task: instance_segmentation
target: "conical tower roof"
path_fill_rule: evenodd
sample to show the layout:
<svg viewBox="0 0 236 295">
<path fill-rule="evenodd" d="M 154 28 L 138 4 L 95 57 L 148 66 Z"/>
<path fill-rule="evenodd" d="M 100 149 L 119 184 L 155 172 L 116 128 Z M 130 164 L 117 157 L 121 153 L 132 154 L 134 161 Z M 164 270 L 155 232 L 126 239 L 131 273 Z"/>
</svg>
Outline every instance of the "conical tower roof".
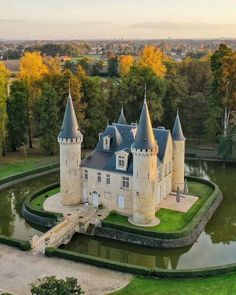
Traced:
<svg viewBox="0 0 236 295">
<path fill-rule="evenodd" d="M 186 139 L 183 134 L 183 133 L 179 117 L 179 113 L 177 110 L 177 113 L 174 125 L 172 132 L 172 136 L 173 140 L 177 141 L 181 141 Z"/>
<path fill-rule="evenodd" d="M 153 149 L 157 148 L 157 144 L 154 135 L 151 122 L 148 108 L 146 99 L 146 95 L 145 97 L 140 117 L 137 133 L 135 139 L 135 143 L 131 146 L 136 149 Z"/>
<path fill-rule="evenodd" d="M 61 130 L 58 136 L 59 139 L 75 139 L 81 137 L 81 132 L 80 132 L 73 104 L 72 98 L 70 92 L 69 94 L 64 115 L 64 117 L 62 125 Z"/>
<path fill-rule="evenodd" d="M 117 122 L 118 124 L 122 124 L 127 125 L 127 121 L 125 117 L 123 108 L 122 106 L 119 118 Z"/>
</svg>

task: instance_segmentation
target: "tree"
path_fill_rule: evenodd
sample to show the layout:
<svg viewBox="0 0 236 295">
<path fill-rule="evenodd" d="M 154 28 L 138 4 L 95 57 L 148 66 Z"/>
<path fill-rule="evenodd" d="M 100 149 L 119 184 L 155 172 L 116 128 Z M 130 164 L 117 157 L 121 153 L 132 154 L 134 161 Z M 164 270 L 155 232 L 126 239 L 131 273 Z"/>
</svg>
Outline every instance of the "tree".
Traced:
<svg viewBox="0 0 236 295">
<path fill-rule="evenodd" d="M 118 75 L 118 60 L 116 56 L 109 58 L 108 61 L 108 76 L 111 77 L 117 77 Z"/>
<path fill-rule="evenodd" d="M 119 58 L 119 72 L 121 76 L 125 75 L 129 72 L 131 67 L 134 63 L 134 59 L 133 56 L 129 55 L 124 55 Z"/>
<path fill-rule="evenodd" d="M 47 56 L 43 58 L 43 61 L 47 68 L 47 75 L 51 76 L 52 75 L 60 75 L 62 71 L 61 64 L 61 62 L 59 58 L 57 57 L 53 57 L 55 58 L 48 56 Z"/>
<path fill-rule="evenodd" d="M 34 108 L 37 104 L 37 99 L 40 95 L 40 90 L 37 83 L 38 83 L 43 76 L 49 71 L 43 61 L 43 59 L 39 52 L 26 52 L 21 59 L 20 64 L 20 68 L 19 77 L 25 84 L 27 88 L 28 95 L 27 96 L 27 105 L 28 127 L 29 145 L 31 149 L 32 147 L 32 136 L 31 131 L 32 117 L 34 117 Z"/>
<path fill-rule="evenodd" d="M 236 111 L 236 54 L 235 52 L 230 55 L 222 58 L 222 81 L 221 85 L 222 91 L 225 95 L 222 102 L 224 109 L 224 131 L 223 133 L 226 138 L 227 134 L 227 130 L 229 126 L 232 111 Z"/>
<path fill-rule="evenodd" d="M 57 99 L 57 94 L 53 87 L 48 84 L 44 84 L 43 86 L 41 99 L 40 100 L 40 113 L 39 128 L 40 142 L 41 146 L 45 149 L 45 151 L 52 155 L 57 151 L 58 146 L 57 141 L 57 137 L 60 129 L 59 124 L 59 111 Z"/>
<path fill-rule="evenodd" d="M 92 66 L 92 75 L 94 76 L 98 76 L 100 75 L 102 70 L 103 70 L 104 64 L 102 60 L 99 60 L 95 62 Z"/>
<path fill-rule="evenodd" d="M 167 128 L 172 129 L 173 127 L 173 123 L 176 116 L 177 109 L 179 108 L 181 103 L 186 96 L 188 95 L 189 87 L 188 79 L 186 77 L 179 74 L 176 68 L 174 68 L 167 74 L 165 84 L 165 93 L 163 98 L 162 101 L 163 108 L 164 108 L 162 121 L 164 126 Z M 180 111 L 181 113 L 181 108 Z"/>
<path fill-rule="evenodd" d="M 106 99 L 103 91 L 101 79 L 97 77 L 86 77 L 82 82 L 83 101 L 86 105 L 85 114 L 86 119 L 83 126 L 84 135 L 84 143 L 86 147 L 90 147 L 95 145 L 97 141 L 98 135 L 104 128 L 107 122 L 106 113 Z"/>
<path fill-rule="evenodd" d="M 14 81 L 11 86 L 10 96 L 7 105 L 8 123 L 7 127 L 8 131 L 8 145 L 12 151 L 16 151 L 21 145 L 26 143 L 26 139 L 25 137 L 27 130 L 27 109 L 26 105 L 27 101 L 27 90 L 24 83 L 20 81 Z"/>
<path fill-rule="evenodd" d="M 0 64 L 0 155 L 2 154 L 4 157 L 6 150 L 6 146 L 7 128 L 7 108 L 8 88 L 8 82 L 9 72 L 5 66 L 1 61 Z"/>
<path fill-rule="evenodd" d="M 146 67 L 150 67 L 156 75 L 157 77 L 163 79 L 166 73 L 166 67 L 164 63 L 164 62 L 166 58 L 163 52 L 160 51 L 160 49 L 153 46 L 146 46 L 141 54 L 140 59 L 140 65 Z"/>
<path fill-rule="evenodd" d="M 51 277 L 47 277 L 40 279 L 38 279 L 35 283 L 31 284 L 31 294 L 34 295 L 77 295 L 84 294 L 84 293 L 81 288 L 78 284 L 77 279 L 72 277 L 68 277 L 64 279 L 58 279 L 57 280 L 55 276 L 49 276 Z"/>
<path fill-rule="evenodd" d="M 195 141 L 199 144 L 206 133 L 206 128 L 205 123 L 208 116 L 209 110 L 208 112 L 209 108 L 208 102 L 206 98 L 203 93 L 197 93 L 193 95 L 188 95 L 184 97 L 183 98 L 179 106 L 180 111 L 181 121 L 186 137 Z"/>
<path fill-rule="evenodd" d="M 210 102 L 211 106 L 209 115 L 208 124 L 208 129 L 212 131 L 214 136 L 215 135 L 221 131 L 220 124 L 221 126 L 221 121 L 224 122 L 226 121 L 221 119 L 223 114 L 224 114 L 223 109 L 223 100 L 225 97 L 225 93 L 223 88 L 222 90 L 222 68 L 223 58 L 232 54 L 232 50 L 224 44 L 220 44 L 219 48 L 215 51 L 211 57 L 211 69 L 213 77 L 212 80 L 210 88 Z"/>
<path fill-rule="evenodd" d="M 128 74 L 122 77 L 120 82 L 117 87 L 118 87 L 118 98 L 121 104 L 124 104 L 127 118 L 128 122 L 134 122 L 138 121 L 143 103 L 144 97 L 144 90 L 146 84 L 147 94 L 147 98 L 149 105 L 150 111 L 152 118 L 156 124 L 161 121 L 161 117 L 163 111 L 161 102 L 164 91 L 164 81 L 158 78 L 155 74 L 150 67 L 143 67 L 138 65 L 134 65 L 130 70 Z"/>
</svg>

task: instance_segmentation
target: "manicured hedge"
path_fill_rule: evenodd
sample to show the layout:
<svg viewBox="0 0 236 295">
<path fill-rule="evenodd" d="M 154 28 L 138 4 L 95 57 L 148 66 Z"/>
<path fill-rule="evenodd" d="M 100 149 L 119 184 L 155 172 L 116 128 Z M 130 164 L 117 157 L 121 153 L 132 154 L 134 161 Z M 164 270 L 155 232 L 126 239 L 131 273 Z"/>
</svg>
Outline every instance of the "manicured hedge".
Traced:
<svg viewBox="0 0 236 295">
<path fill-rule="evenodd" d="M 236 272 L 236 264 L 231 264 L 213 267 L 205 268 L 194 269 L 178 270 L 169 270 L 157 268 L 151 268 L 133 265 L 116 261 L 101 258 L 66 250 L 49 247 L 45 249 L 45 255 L 48 257 L 56 257 L 63 258 L 74 261 L 88 264 L 113 270 L 131 273 L 133 274 L 147 276 L 167 278 L 187 278 L 206 277 L 210 276 L 226 274 Z"/>
<path fill-rule="evenodd" d="M 45 218 L 51 219 L 52 220 L 52 224 L 56 224 L 58 221 L 59 220 L 63 218 L 63 214 L 55 212 L 50 212 L 46 211 L 38 210 L 37 209 L 32 207 L 31 204 L 32 200 L 38 197 L 38 196 L 51 190 L 59 187 L 60 186 L 59 182 L 52 184 L 47 186 L 27 197 L 24 203 L 24 207 L 23 214 L 25 218 L 27 218 L 28 221 L 31 222 L 24 212 L 25 210 L 34 215 L 39 216 Z"/>
<path fill-rule="evenodd" d="M 76 252 L 60 249 L 49 247 L 45 249 L 45 255 L 48 257 L 52 257 L 52 256 L 56 257 L 63 258 L 70 260 L 84 263 L 89 264 L 95 266 L 102 267 L 118 271 L 121 271 L 135 274 L 140 275 L 150 275 L 150 269 L 145 267 L 140 266 L 136 266 L 128 264 L 101 258 L 83 254 L 80 254 Z"/>
<path fill-rule="evenodd" d="M 180 230 L 166 233 L 162 232 L 147 230 L 140 228 L 134 228 L 123 225 L 113 224 L 106 220 L 102 221 L 102 227 L 107 228 L 111 228 L 117 230 L 124 231 L 144 236 L 148 236 L 160 239 L 176 239 L 183 238 L 189 236 L 202 220 L 214 203 L 219 201 L 219 198 L 222 199 L 222 195 L 220 190 L 218 186 L 214 183 L 210 181 L 200 178 L 187 176 L 186 179 L 197 182 L 205 184 L 213 188 L 213 192 L 198 211 L 189 224 Z"/>
<path fill-rule="evenodd" d="M 25 241 L 9 237 L 8 237 L 1 235 L 0 236 L 0 243 L 15 247 L 16 247 L 24 251 L 30 250 L 31 248 L 31 246 L 29 242 L 27 241 Z"/>
<path fill-rule="evenodd" d="M 15 180 L 21 178 L 36 174 L 41 173 L 45 171 L 46 171 L 58 168 L 59 167 L 59 163 L 54 163 L 56 164 L 52 164 L 45 166 L 39 167 L 34 169 L 19 173 L 15 174 L 11 176 L 6 177 L 0 180 L 0 185 L 2 185 Z"/>
</svg>

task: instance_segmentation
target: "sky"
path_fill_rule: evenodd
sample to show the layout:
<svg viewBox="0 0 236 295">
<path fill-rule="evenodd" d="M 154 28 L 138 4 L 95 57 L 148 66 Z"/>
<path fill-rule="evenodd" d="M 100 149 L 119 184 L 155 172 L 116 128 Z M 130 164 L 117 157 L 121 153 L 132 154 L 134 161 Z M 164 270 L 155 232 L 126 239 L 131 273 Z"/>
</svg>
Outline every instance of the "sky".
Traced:
<svg viewBox="0 0 236 295">
<path fill-rule="evenodd" d="M 0 0 L 0 39 L 148 39 L 152 38 L 156 39 L 169 38 L 236 38 L 236 0 Z"/>
</svg>

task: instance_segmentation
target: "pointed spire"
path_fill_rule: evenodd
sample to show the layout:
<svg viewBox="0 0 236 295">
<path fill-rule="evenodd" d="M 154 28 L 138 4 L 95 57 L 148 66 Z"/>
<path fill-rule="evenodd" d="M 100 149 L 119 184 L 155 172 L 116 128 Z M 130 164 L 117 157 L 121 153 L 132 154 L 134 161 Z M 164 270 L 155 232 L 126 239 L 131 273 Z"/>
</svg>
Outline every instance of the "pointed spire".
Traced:
<svg viewBox="0 0 236 295">
<path fill-rule="evenodd" d="M 127 125 L 127 121 L 124 114 L 123 106 L 122 105 L 121 112 L 119 118 L 117 122 L 118 124 L 122 124 Z"/>
<path fill-rule="evenodd" d="M 177 112 L 175 121 L 174 126 L 172 132 L 172 136 L 173 140 L 180 141 L 187 139 L 184 137 L 180 121 L 179 116 L 179 112 L 177 108 Z"/>
<path fill-rule="evenodd" d="M 148 108 L 146 98 L 146 86 L 145 88 L 145 92 L 144 101 L 141 113 L 137 132 L 134 144 L 132 146 L 133 148 L 138 149 L 155 149 L 157 148 L 157 144 L 154 135 L 151 122 Z"/>
<path fill-rule="evenodd" d="M 72 139 L 81 137 L 81 132 L 80 132 L 76 116 L 73 105 L 73 103 L 70 91 L 70 86 L 69 89 L 69 93 L 68 97 L 62 125 L 60 133 L 59 132 L 58 138 L 63 139 Z"/>
</svg>

